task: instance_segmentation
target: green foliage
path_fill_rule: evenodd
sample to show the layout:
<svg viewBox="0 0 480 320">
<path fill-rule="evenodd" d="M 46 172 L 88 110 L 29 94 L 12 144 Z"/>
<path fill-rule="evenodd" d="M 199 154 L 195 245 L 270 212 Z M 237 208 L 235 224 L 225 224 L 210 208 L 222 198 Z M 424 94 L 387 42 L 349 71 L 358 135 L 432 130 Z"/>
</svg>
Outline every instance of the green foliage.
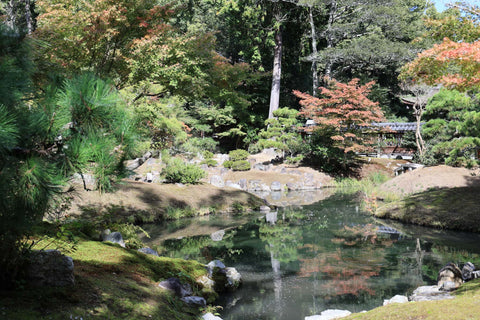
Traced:
<svg viewBox="0 0 480 320">
<path fill-rule="evenodd" d="M 196 165 L 192 164 L 188 164 L 180 159 L 176 158 L 172 158 L 166 165 L 162 172 L 162 174 L 168 183 L 198 184 L 200 180 L 206 176 L 206 172 Z"/>
<path fill-rule="evenodd" d="M 300 153 L 305 152 L 305 143 L 298 131 L 298 122 L 297 118 L 299 111 L 287 108 L 281 108 L 273 112 L 274 117 L 265 121 L 266 128 L 261 130 L 258 135 L 260 139 L 258 141 L 251 149 L 256 151 L 260 151 L 267 148 L 273 148 L 282 153 L 283 157 L 287 155 L 291 157 L 290 162 L 294 163 L 300 160 L 302 158 L 297 156 L 297 160 L 293 160 L 299 152 Z"/>
<path fill-rule="evenodd" d="M 232 161 L 230 167 L 233 171 L 247 171 L 251 169 L 251 167 L 250 163 L 246 160 L 235 160 L 237 161 Z"/>
<path fill-rule="evenodd" d="M 232 161 L 246 160 L 250 154 L 249 155 L 248 151 L 240 149 L 236 149 L 238 150 L 233 150 L 229 152 L 229 159 Z"/>
<path fill-rule="evenodd" d="M 181 147 L 181 148 L 184 152 L 191 153 L 195 154 L 202 151 L 203 150 L 213 151 L 217 148 L 218 144 L 219 143 L 212 138 L 210 137 L 201 138 L 199 137 L 192 137 L 194 138 L 189 138 Z"/>
<path fill-rule="evenodd" d="M 205 150 L 202 154 L 204 158 L 204 159 L 208 160 L 213 158 L 214 154 L 210 151 L 209 150 Z"/>
<path fill-rule="evenodd" d="M 223 162 L 223 166 L 226 168 L 231 169 L 233 164 L 233 161 L 229 160 L 227 160 Z"/>
<path fill-rule="evenodd" d="M 187 140 L 187 128 L 183 122 L 178 118 L 182 116 L 183 111 L 181 107 L 183 101 L 177 97 L 166 97 L 162 99 L 157 99 L 143 98 L 136 101 L 134 105 L 136 116 L 144 135 L 150 137 L 151 141 L 151 147 L 155 149 L 163 149 L 177 147 Z"/>
<path fill-rule="evenodd" d="M 202 161 L 201 160 L 200 164 L 205 164 L 210 167 L 214 167 L 218 165 L 218 162 L 216 160 L 212 159 L 206 159 Z"/>
<path fill-rule="evenodd" d="M 140 226 L 129 223 L 117 223 L 108 226 L 108 228 L 115 231 L 120 232 L 127 248 L 138 249 L 144 247 L 144 245 L 140 239 L 140 234 L 144 235 L 148 238 L 150 238 L 149 234 L 142 228 Z"/>
<path fill-rule="evenodd" d="M 426 107 L 425 118 L 428 120 L 422 128 L 422 133 L 428 146 L 426 154 L 422 157 L 417 157 L 416 160 L 427 165 L 432 165 L 443 163 L 454 166 L 472 166 L 476 164 L 476 151 L 479 146 L 480 131 L 477 129 L 478 119 L 480 119 L 478 109 L 478 101 L 463 93 L 453 90 L 442 89 L 435 96 L 431 98 Z"/>
</svg>

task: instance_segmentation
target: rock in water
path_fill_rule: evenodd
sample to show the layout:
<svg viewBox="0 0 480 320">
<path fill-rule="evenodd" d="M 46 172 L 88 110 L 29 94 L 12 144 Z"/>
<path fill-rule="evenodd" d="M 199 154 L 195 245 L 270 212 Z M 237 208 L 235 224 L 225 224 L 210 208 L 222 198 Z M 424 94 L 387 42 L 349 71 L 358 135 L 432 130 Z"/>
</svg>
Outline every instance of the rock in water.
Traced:
<svg viewBox="0 0 480 320">
<path fill-rule="evenodd" d="M 74 277 L 74 266 L 73 259 L 60 253 L 58 250 L 48 250 L 44 251 L 33 251 L 30 258 L 30 263 L 27 269 L 27 277 L 30 281 L 32 285 L 39 286 L 52 286 L 56 287 L 67 286 L 72 286 L 75 284 Z"/>
</svg>

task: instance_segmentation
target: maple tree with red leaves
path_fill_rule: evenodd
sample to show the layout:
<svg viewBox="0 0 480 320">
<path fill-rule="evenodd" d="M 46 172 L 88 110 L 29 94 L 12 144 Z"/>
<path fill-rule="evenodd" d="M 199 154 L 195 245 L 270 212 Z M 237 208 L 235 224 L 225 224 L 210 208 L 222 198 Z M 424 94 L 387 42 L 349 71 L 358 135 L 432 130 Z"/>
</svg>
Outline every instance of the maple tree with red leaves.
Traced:
<svg viewBox="0 0 480 320">
<path fill-rule="evenodd" d="M 333 134 L 329 137 L 333 141 L 336 148 L 340 149 L 345 153 L 370 150 L 371 146 L 372 140 L 368 133 L 373 130 L 371 126 L 372 122 L 378 122 L 383 121 L 384 117 L 383 113 L 377 102 L 371 101 L 368 96 L 374 83 L 373 81 L 360 86 L 359 79 L 354 79 L 345 84 L 334 80 L 329 80 L 329 88 L 323 87 L 319 87 L 322 97 L 318 98 L 299 91 L 294 91 L 294 94 L 301 99 L 300 104 L 302 107 L 300 114 L 304 115 L 307 119 L 313 119 L 316 125 L 306 129 L 314 131 L 320 129 L 326 129 Z"/>
<path fill-rule="evenodd" d="M 480 88 L 480 39 L 471 43 L 467 42 L 454 42 L 448 38 L 444 38 L 443 42 L 436 45 L 432 48 L 424 51 L 417 56 L 417 58 L 403 67 L 400 75 L 400 79 L 411 79 L 417 82 L 423 82 L 427 84 L 441 84 L 448 88 L 454 88 L 460 91 L 470 90 L 471 89 Z"/>
</svg>

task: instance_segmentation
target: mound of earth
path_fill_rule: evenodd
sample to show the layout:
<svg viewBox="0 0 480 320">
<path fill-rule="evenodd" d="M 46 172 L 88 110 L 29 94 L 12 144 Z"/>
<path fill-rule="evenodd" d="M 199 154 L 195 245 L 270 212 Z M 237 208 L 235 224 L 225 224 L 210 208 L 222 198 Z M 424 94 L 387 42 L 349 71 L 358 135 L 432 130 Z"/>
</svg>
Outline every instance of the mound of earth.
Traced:
<svg viewBox="0 0 480 320">
<path fill-rule="evenodd" d="M 403 196 L 421 192 L 428 190 L 435 189 L 465 187 L 475 187 L 480 186 L 480 175 L 478 170 L 472 170 L 464 168 L 456 168 L 443 165 L 438 166 L 420 168 L 395 177 L 381 185 L 381 189 L 385 191 L 394 193 L 398 195 Z"/>
<path fill-rule="evenodd" d="M 76 185 L 74 195 L 69 209 L 66 213 L 70 215 L 93 216 L 106 213 L 124 216 L 146 221 L 162 220 L 170 209 L 194 209 L 196 214 L 209 213 L 213 211 L 228 211 L 236 205 L 252 208 L 258 208 L 264 204 L 263 200 L 244 191 L 231 188 L 218 188 L 208 184 L 191 185 L 163 184 L 125 180 L 116 186 L 116 191 L 111 193 L 101 193 L 97 191 L 85 191 L 81 185 Z"/>
</svg>

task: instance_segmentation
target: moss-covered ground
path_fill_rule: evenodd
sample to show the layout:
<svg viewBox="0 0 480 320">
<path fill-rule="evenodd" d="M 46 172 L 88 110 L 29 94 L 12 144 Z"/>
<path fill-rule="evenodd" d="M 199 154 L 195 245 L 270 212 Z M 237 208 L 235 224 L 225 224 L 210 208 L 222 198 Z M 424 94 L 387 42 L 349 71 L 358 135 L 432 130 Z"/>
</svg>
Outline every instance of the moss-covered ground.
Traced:
<svg viewBox="0 0 480 320">
<path fill-rule="evenodd" d="M 448 188 L 434 190 L 429 190 L 407 196 L 400 200 L 389 203 L 381 204 L 374 214 L 376 217 L 393 219 L 408 223 L 439 228 L 476 232 L 480 232 L 480 200 L 479 202 L 480 187 L 476 186 L 470 187 Z"/>
<path fill-rule="evenodd" d="M 151 319 L 196 319 L 200 313 L 200 309 L 189 307 L 168 292 L 158 287 L 158 281 L 174 276 L 191 284 L 196 294 L 208 296 L 213 293 L 201 292 L 194 279 L 206 273 L 205 267 L 198 262 L 147 255 L 140 253 L 135 250 L 122 248 L 117 245 L 87 240 L 82 240 L 77 243 L 75 251 L 68 253 L 74 260 L 76 286 L 69 288 L 30 288 L 27 283 L 19 284 L 19 288 L 14 291 L 0 293 L 0 319 Z"/>
<path fill-rule="evenodd" d="M 348 320 L 440 320 L 472 320 L 480 318 L 480 280 L 476 280 L 464 284 L 454 293 L 455 299 L 437 301 L 411 302 L 402 304 L 392 304 L 374 309 L 368 312 L 355 314 L 343 319 Z"/>
</svg>

